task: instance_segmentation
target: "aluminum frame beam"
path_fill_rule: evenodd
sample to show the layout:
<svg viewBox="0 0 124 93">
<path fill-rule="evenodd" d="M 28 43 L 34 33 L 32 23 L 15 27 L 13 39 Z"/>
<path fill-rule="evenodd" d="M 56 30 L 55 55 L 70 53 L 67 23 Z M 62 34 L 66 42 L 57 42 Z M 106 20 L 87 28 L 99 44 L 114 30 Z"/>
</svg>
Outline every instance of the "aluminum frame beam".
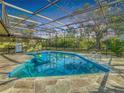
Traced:
<svg viewBox="0 0 124 93">
<path fill-rule="evenodd" d="M 8 17 L 15 18 L 15 19 L 24 20 L 25 18 L 12 15 L 9 15 L 8 13 Z M 39 22 L 32 20 L 26 20 L 26 21 L 37 24 L 41 24 L 41 22 Z"/>
</svg>

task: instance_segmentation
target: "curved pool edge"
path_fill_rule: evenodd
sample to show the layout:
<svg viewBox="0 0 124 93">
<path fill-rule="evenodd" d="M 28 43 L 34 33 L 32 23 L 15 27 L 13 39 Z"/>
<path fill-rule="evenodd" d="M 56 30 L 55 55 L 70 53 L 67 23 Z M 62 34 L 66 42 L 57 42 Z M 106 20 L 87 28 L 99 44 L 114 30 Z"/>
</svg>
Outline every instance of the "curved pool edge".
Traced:
<svg viewBox="0 0 124 93">
<path fill-rule="evenodd" d="M 92 73 L 82 74 L 77 74 L 69 75 L 55 76 L 46 76 L 34 77 L 30 77 L 16 78 L 17 79 L 33 79 L 42 78 L 43 79 L 52 78 L 55 79 L 53 78 L 57 79 L 65 78 L 69 78 L 73 77 L 71 78 L 78 77 L 83 77 L 87 76 L 85 77 L 89 76 L 93 77 L 91 76 L 103 75 L 109 72 L 102 73 L 104 72 L 100 72 L 98 73 L 94 73 L 90 74 Z M 10 78 L 14 78 L 15 77 L 11 77 L 7 76 Z M 8 73 L 8 75 L 9 75 L 9 74 Z"/>
<path fill-rule="evenodd" d="M 96 72 L 91 74 L 95 74 L 108 73 L 110 71 L 109 67 L 106 67 L 102 65 L 97 63 L 93 60 L 89 59 L 89 58 L 82 54 L 80 54 L 73 52 L 57 51 L 50 51 L 46 50 L 48 51 L 44 50 L 46 51 L 37 52 L 27 53 L 27 55 L 30 55 L 35 57 L 35 55 L 43 53 L 49 53 L 47 54 L 52 53 L 58 54 L 56 53 L 58 53 L 70 55 L 77 57 L 87 62 L 88 63 L 90 63 L 94 65 L 99 69 L 103 72 Z M 87 73 L 83 74 L 79 73 L 81 74 L 74 74 L 64 75 L 60 75 L 46 76 L 40 76 L 43 77 L 57 77 L 62 76 L 60 77 L 65 76 L 63 77 L 70 76 L 76 76 L 85 75 L 89 75 L 92 73 Z M 24 78 L 36 78 L 33 76 L 29 77 L 21 77 Z M 8 77 L 11 77 L 11 71 L 8 75 Z M 29 61 L 26 61 L 22 64 L 24 64 Z M 14 72 L 14 69 L 13 70 Z"/>
</svg>

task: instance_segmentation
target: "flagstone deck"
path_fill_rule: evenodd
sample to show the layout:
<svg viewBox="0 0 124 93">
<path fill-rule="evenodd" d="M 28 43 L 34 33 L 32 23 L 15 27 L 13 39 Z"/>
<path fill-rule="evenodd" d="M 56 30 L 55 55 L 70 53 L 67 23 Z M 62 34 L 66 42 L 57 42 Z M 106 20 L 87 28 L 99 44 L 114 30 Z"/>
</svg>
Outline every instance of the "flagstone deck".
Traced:
<svg viewBox="0 0 124 93">
<path fill-rule="evenodd" d="M 7 75 L 14 67 L 20 64 L 26 60 L 30 59 L 32 57 L 22 54 L 15 54 L 11 55 L 0 55 L 0 93 L 102 93 L 102 91 L 105 86 L 104 93 L 124 93 L 124 58 L 113 58 L 112 63 L 112 70 L 110 73 L 104 74 L 98 74 L 82 75 L 70 76 L 54 77 L 50 77 L 34 78 L 16 79 L 13 78 L 13 79 L 8 78 Z"/>
</svg>

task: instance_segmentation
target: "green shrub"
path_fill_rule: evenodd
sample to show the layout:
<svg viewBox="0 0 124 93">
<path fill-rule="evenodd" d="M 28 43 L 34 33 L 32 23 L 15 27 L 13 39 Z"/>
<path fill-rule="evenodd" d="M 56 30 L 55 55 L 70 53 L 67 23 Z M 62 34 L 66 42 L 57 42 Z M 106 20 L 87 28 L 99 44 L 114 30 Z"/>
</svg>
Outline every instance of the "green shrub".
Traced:
<svg viewBox="0 0 124 93">
<path fill-rule="evenodd" d="M 123 55 L 124 49 L 124 41 L 123 41 L 116 37 L 112 38 L 111 38 L 105 41 L 106 48 L 110 50 L 115 53 L 115 55 L 119 57 Z"/>
</svg>

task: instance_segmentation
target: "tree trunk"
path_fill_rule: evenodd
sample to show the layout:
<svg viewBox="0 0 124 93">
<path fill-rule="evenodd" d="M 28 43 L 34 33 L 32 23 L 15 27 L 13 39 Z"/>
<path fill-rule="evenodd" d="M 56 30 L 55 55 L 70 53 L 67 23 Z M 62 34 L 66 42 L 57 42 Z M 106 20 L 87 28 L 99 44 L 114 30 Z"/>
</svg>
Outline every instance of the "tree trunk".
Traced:
<svg viewBox="0 0 124 93">
<path fill-rule="evenodd" d="M 99 32 L 96 32 L 96 49 L 99 50 L 101 49 L 101 45 L 100 40 L 101 42 L 101 37 Z"/>
</svg>

